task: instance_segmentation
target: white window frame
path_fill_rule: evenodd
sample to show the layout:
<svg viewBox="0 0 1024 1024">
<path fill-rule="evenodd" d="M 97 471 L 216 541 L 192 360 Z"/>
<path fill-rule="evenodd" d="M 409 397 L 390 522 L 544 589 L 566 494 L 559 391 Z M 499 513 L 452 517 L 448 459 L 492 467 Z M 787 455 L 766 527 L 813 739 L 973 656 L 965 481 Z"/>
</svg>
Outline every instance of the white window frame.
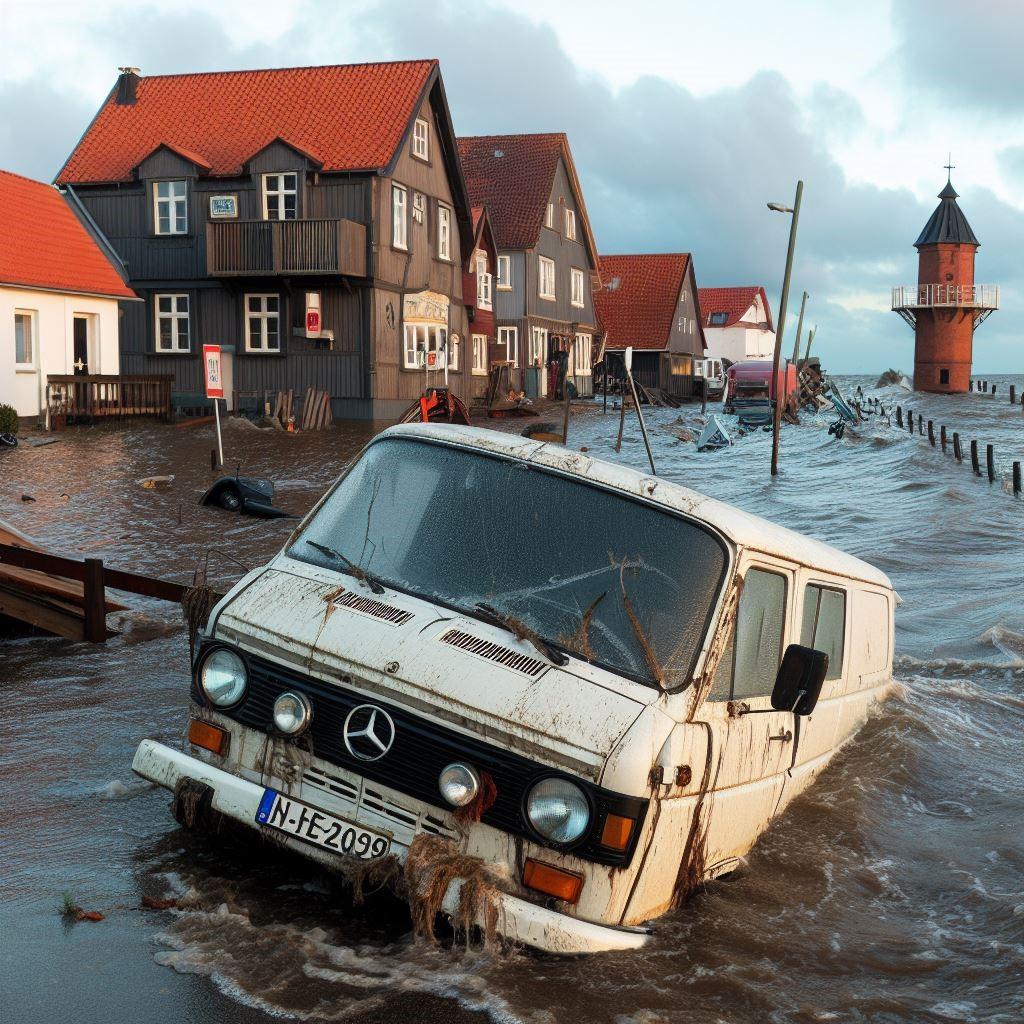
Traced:
<svg viewBox="0 0 1024 1024">
<path fill-rule="evenodd" d="M 412 142 L 412 155 L 416 158 L 428 162 L 429 160 L 429 126 L 427 121 L 422 118 L 417 118 L 414 123 L 413 137 Z"/>
<path fill-rule="evenodd" d="M 14 334 L 15 372 L 35 371 L 37 367 L 38 351 L 38 310 L 15 308 L 14 313 L 15 322 L 14 327 Z M 17 320 L 20 316 L 27 318 L 29 335 L 28 340 L 30 358 L 26 361 L 19 361 L 17 357 Z"/>
<path fill-rule="evenodd" d="M 497 260 L 497 279 L 496 286 L 497 290 L 511 290 L 512 286 L 511 275 L 511 259 L 509 255 L 498 255 Z"/>
<path fill-rule="evenodd" d="M 176 235 L 188 234 L 188 213 L 187 204 L 188 188 L 186 179 L 166 179 L 153 182 L 153 202 L 154 234 L 163 236 Z M 168 225 L 167 230 L 161 230 L 161 208 L 165 208 Z M 160 192 L 164 186 L 167 190 L 167 195 L 161 197 Z M 179 228 L 179 219 L 182 223 Z"/>
<path fill-rule="evenodd" d="M 565 230 L 565 237 L 570 240 L 576 240 L 576 215 L 574 210 L 567 208 L 564 210 Z"/>
<path fill-rule="evenodd" d="M 554 203 L 549 202 L 546 208 L 544 224 L 545 227 L 552 229 L 554 228 Z"/>
<path fill-rule="evenodd" d="M 392 247 L 405 251 L 408 251 L 408 190 L 403 186 L 392 182 Z"/>
<path fill-rule="evenodd" d="M 472 353 L 471 374 L 477 376 L 486 376 L 488 371 L 488 339 L 486 334 L 472 334 Z"/>
<path fill-rule="evenodd" d="M 432 368 L 431 372 L 444 369 L 444 360 L 448 360 L 450 370 L 457 370 L 458 358 L 458 343 L 448 336 L 447 328 L 442 324 L 426 321 L 408 320 L 403 324 L 403 368 L 407 370 L 421 370 L 425 368 L 426 354 L 431 351 L 440 353 L 444 344 L 444 359 L 439 359 L 436 367 Z M 423 350 L 424 362 L 419 361 L 419 352 Z M 418 345 L 422 341 L 425 347 L 421 350 Z"/>
<path fill-rule="evenodd" d="M 571 305 L 579 308 L 583 308 L 585 304 L 585 283 L 584 272 L 578 268 L 571 268 Z"/>
<path fill-rule="evenodd" d="M 421 224 L 425 223 L 426 211 L 426 196 L 421 192 L 417 191 L 413 193 L 413 209 L 412 213 L 414 221 Z"/>
<path fill-rule="evenodd" d="M 476 259 L 477 289 L 477 307 L 484 310 L 493 310 L 493 277 L 487 270 L 487 259 L 485 254 L 479 253 Z"/>
<path fill-rule="evenodd" d="M 298 218 L 298 211 L 299 173 L 295 171 L 266 172 L 262 176 L 262 196 L 263 220 L 293 220 Z M 287 206 L 286 199 L 289 195 L 294 197 L 294 206 L 292 216 L 287 216 Z M 270 215 L 270 196 L 277 198 L 277 216 Z M 293 179 L 293 186 L 288 188 L 285 180 L 289 177 Z"/>
<path fill-rule="evenodd" d="M 279 293 L 246 293 L 243 298 L 243 324 L 245 352 L 257 355 L 276 355 L 281 353 L 281 343 L 282 301 Z M 261 342 L 259 346 L 254 346 L 252 340 L 250 320 L 255 318 L 260 321 L 259 333 Z M 273 348 L 268 347 L 270 319 L 276 320 L 277 345 Z M 250 310 L 250 302 L 253 298 L 259 300 L 260 308 L 255 311 Z M 267 307 L 269 298 L 277 301 L 277 309 L 272 311 Z"/>
<path fill-rule="evenodd" d="M 437 251 L 439 259 L 450 262 L 452 258 L 451 252 L 452 248 L 451 226 L 452 222 L 452 209 L 444 204 L 439 203 L 437 209 L 438 216 L 437 233 Z"/>
<path fill-rule="evenodd" d="M 460 367 L 461 339 L 459 334 L 452 332 L 448 337 L 447 352 L 446 356 L 448 364 L 449 371 L 458 371 Z"/>
<path fill-rule="evenodd" d="M 542 369 L 546 367 L 549 341 L 549 333 L 547 329 L 535 326 L 530 329 L 529 346 L 527 357 L 527 365 L 531 367 L 538 366 Z"/>
<path fill-rule="evenodd" d="M 513 368 L 518 368 L 518 329 L 514 326 L 500 326 L 497 330 L 497 342 L 499 346 L 504 345 L 506 349 L 506 359 L 512 363 Z"/>
<path fill-rule="evenodd" d="M 190 297 L 188 293 L 154 293 L 154 319 L 155 329 L 154 350 L 157 355 L 171 355 L 191 352 Z M 171 348 L 161 348 L 161 323 L 165 320 L 170 322 L 171 340 Z M 171 309 L 165 312 L 160 309 L 161 299 L 171 299 Z M 186 343 L 183 347 L 180 343 L 180 324 L 184 321 Z"/>
<path fill-rule="evenodd" d="M 592 335 L 588 333 L 576 333 L 571 362 L 572 366 L 570 371 L 573 375 L 582 376 L 592 376 Z"/>
<path fill-rule="evenodd" d="M 538 297 L 547 300 L 556 300 L 556 274 L 554 261 L 544 256 L 538 256 Z M 545 291 L 546 278 L 550 273 L 550 291 Z"/>
</svg>

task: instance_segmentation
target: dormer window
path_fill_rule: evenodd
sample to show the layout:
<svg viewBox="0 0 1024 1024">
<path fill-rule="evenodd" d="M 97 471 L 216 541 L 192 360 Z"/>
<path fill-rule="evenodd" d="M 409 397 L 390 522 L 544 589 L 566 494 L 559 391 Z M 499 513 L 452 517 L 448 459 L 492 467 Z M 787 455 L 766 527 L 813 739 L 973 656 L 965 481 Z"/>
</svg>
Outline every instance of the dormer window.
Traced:
<svg viewBox="0 0 1024 1024">
<path fill-rule="evenodd" d="M 429 130 L 428 121 L 418 117 L 414 123 L 412 152 L 415 157 L 425 161 L 429 160 Z"/>
<path fill-rule="evenodd" d="M 721 326 L 726 324 L 728 317 L 726 312 L 718 311 L 711 313 L 709 319 L 709 326 Z"/>
<path fill-rule="evenodd" d="M 273 220 L 294 220 L 297 216 L 298 173 L 293 172 L 263 174 L 263 201 L 264 219 Z"/>
<path fill-rule="evenodd" d="M 188 229 L 187 220 L 187 188 L 185 180 L 172 180 L 170 181 L 159 181 L 154 184 L 154 230 L 157 235 L 173 235 L 186 234 Z"/>
</svg>

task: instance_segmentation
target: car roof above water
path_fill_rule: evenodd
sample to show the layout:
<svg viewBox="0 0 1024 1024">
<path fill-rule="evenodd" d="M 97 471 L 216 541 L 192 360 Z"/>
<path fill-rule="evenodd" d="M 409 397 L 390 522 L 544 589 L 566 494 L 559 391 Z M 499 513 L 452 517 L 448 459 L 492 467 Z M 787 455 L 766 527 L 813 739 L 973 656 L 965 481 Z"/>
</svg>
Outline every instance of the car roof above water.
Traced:
<svg viewBox="0 0 1024 1024">
<path fill-rule="evenodd" d="M 831 546 L 678 484 L 556 445 L 500 431 L 451 424 L 409 423 L 391 427 L 378 437 L 405 437 L 444 442 L 503 456 L 552 469 L 640 497 L 669 509 L 687 514 L 714 527 L 737 545 L 843 576 L 891 589 L 892 585 L 887 576 L 869 563 Z"/>
</svg>

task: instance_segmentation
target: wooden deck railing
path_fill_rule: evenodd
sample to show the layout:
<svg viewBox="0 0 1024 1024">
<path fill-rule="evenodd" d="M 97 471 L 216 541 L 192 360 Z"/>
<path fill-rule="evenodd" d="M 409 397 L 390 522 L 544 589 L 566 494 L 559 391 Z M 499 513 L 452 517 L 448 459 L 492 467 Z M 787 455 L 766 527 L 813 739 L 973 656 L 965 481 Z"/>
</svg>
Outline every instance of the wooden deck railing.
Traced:
<svg viewBox="0 0 1024 1024">
<path fill-rule="evenodd" d="M 207 223 L 206 248 L 208 274 L 214 276 L 330 274 L 339 274 L 362 277 L 366 276 L 366 225 L 344 219 L 310 219 L 285 221 L 260 220 L 211 222 Z"/>
<path fill-rule="evenodd" d="M 70 417 L 122 417 L 148 415 L 169 419 L 172 413 L 171 396 L 173 375 L 47 375 L 46 399 L 51 427 L 57 429 Z"/>
</svg>

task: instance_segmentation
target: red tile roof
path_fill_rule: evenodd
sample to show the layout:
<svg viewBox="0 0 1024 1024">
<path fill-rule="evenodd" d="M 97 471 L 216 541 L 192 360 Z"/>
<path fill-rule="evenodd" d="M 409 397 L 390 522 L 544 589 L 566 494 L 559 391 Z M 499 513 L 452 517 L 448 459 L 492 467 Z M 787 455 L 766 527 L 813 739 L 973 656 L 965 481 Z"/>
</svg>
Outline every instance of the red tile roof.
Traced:
<svg viewBox="0 0 1024 1024">
<path fill-rule="evenodd" d="M 606 349 L 617 350 L 631 346 L 635 348 L 659 350 L 667 348 L 669 337 L 675 318 L 676 308 L 691 256 L 686 253 L 669 254 L 653 254 L 601 256 L 600 265 L 602 288 L 594 293 L 595 304 L 602 324 L 606 332 Z"/>
<path fill-rule="evenodd" d="M 304 152 L 316 154 L 324 171 L 373 170 L 389 166 L 428 82 L 438 66 L 436 60 L 140 77 L 134 105 L 117 105 L 114 89 L 57 177 L 60 184 L 130 180 L 134 168 L 162 143 L 204 161 L 213 175 L 237 175 L 247 160 L 278 137 Z"/>
<path fill-rule="evenodd" d="M 565 133 L 548 133 L 462 137 L 458 139 L 459 153 L 472 205 L 487 205 L 498 248 L 508 250 L 529 249 L 536 245 L 551 192 L 558 158 L 569 149 Z"/>
<path fill-rule="evenodd" d="M 52 186 L 0 170 L 0 284 L 135 299 L 135 294 L 126 286 L 112 264 L 76 216 L 64 198 Z"/>
<path fill-rule="evenodd" d="M 733 287 L 699 288 L 698 292 L 700 308 L 704 326 L 728 327 L 735 326 L 760 295 L 766 314 L 768 330 L 773 330 L 771 309 L 763 286 L 740 286 Z M 711 313 L 727 313 L 727 321 L 723 324 L 711 324 Z"/>
</svg>

